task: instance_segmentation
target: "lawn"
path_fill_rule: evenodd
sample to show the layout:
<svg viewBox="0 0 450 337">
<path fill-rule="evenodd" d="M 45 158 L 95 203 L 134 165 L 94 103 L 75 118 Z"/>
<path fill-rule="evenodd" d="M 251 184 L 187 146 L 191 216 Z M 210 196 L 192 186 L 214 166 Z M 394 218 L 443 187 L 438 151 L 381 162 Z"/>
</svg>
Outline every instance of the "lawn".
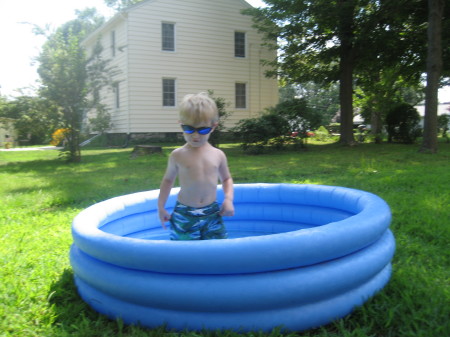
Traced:
<svg viewBox="0 0 450 337">
<path fill-rule="evenodd" d="M 286 333 L 285 336 L 408 336 L 439 337 L 450 336 L 450 268 L 449 264 L 450 244 L 450 144 L 440 143 L 439 154 L 419 154 L 416 146 L 392 144 L 364 144 L 354 147 L 341 147 L 335 144 L 309 145 L 307 151 L 293 152 L 277 152 L 255 156 L 244 155 L 236 144 L 223 145 L 235 183 L 264 182 L 337 185 L 365 190 L 379 195 L 390 205 L 393 216 L 391 228 L 396 238 L 397 250 L 394 258 L 392 279 L 382 291 L 347 317 L 315 330 L 298 333 Z M 0 336 L 237 336 L 231 331 L 195 333 L 191 332 L 179 333 L 167 331 L 163 328 L 152 330 L 126 326 L 119 321 L 111 321 L 91 310 L 78 296 L 72 280 L 73 274 L 67 257 L 71 241 L 70 224 L 74 216 L 84 208 L 94 203 L 111 197 L 159 187 L 171 147 L 164 145 L 164 153 L 130 159 L 131 149 L 84 149 L 81 164 L 66 164 L 59 160 L 57 151 L 0 152 Z M 279 330 L 269 334 L 249 333 L 244 336 L 281 336 Z"/>
</svg>

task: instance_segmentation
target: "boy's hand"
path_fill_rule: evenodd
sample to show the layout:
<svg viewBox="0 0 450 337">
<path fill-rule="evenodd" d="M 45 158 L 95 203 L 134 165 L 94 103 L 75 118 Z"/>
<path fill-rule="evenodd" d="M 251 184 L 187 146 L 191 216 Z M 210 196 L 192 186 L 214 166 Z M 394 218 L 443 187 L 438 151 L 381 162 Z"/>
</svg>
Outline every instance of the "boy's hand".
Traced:
<svg viewBox="0 0 450 337">
<path fill-rule="evenodd" d="M 225 216 L 234 216 L 235 211 L 234 210 L 234 206 L 232 201 L 228 199 L 225 199 L 222 204 L 220 212 L 220 215 Z"/>
<path fill-rule="evenodd" d="M 164 224 L 170 220 L 171 216 L 165 209 L 161 209 L 163 210 L 159 210 L 158 213 L 161 224 L 164 229 L 167 229 L 166 225 Z"/>
</svg>

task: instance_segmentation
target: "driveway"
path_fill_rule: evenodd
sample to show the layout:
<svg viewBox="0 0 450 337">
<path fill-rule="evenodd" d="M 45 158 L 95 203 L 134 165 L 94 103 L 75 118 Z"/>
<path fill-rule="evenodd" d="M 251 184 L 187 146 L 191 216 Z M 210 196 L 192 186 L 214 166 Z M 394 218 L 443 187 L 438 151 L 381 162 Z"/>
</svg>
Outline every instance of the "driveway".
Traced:
<svg viewBox="0 0 450 337">
<path fill-rule="evenodd" d="M 50 146 L 43 146 L 41 147 L 22 147 L 6 149 L 0 149 L 0 151 L 28 151 L 45 150 L 57 150 L 62 149 L 62 147 Z"/>
</svg>

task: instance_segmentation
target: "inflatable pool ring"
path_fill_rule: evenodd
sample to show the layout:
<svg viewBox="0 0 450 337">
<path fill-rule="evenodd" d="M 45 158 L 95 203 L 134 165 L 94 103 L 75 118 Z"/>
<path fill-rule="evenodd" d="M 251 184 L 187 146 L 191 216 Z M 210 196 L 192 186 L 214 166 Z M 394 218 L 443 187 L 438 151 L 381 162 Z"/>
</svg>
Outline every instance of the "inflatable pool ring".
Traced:
<svg viewBox="0 0 450 337">
<path fill-rule="evenodd" d="M 82 211 L 73 221 L 72 230 L 74 242 L 71 248 L 70 257 L 79 294 L 95 310 L 112 318 L 121 318 L 125 323 L 141 325 L 152 328 L 166 324 L 167 328 L 176 330 L 229 329 L 237 331 L 263 330 L 268 331 L 280 326 L 288 330 L 299 331 L 323 325 L 348 314 L 357 306 L 361 305 L 388 282 L 391 272 L 391 261 L 395 248 L 395 241 L 389 227 L 391 215 L 388 205 L 376 195 L 358 190 L 334 186 L 279 184 L 236 184 L 235 189 L 235 217 L 225 218 L 230 239 L 199 241 L 169 241 L 167 232 L 161 228 L 157 213 L 158 190 L 137 193 L 118 197 L 98 203 Z M 173 189 L 168 201 L 169 208 L 175 205 L 177 189 Z M 218 201 L 223 200 L 223 191 L 219 188 Z"/>
</svg>

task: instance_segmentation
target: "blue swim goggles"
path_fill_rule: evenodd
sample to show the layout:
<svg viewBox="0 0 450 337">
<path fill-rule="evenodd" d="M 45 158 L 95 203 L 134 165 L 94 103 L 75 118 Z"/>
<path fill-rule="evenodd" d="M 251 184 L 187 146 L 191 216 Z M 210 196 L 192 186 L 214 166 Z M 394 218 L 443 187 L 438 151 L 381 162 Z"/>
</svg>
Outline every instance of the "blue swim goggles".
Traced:
<svg viewBox="0 0 450 337">
<path fill-rule="evenodd" d="M 188 125 L 181 125 L 182 129 L 183 129 L 184 133 L 188 134 L 192 134 L 195 132 L 196 132 L 201 135 L 205 135 L 209 134 L 212 130 L 212 127 L 204 127 L 196 128 L 192 126 Z"/>
</svg>

